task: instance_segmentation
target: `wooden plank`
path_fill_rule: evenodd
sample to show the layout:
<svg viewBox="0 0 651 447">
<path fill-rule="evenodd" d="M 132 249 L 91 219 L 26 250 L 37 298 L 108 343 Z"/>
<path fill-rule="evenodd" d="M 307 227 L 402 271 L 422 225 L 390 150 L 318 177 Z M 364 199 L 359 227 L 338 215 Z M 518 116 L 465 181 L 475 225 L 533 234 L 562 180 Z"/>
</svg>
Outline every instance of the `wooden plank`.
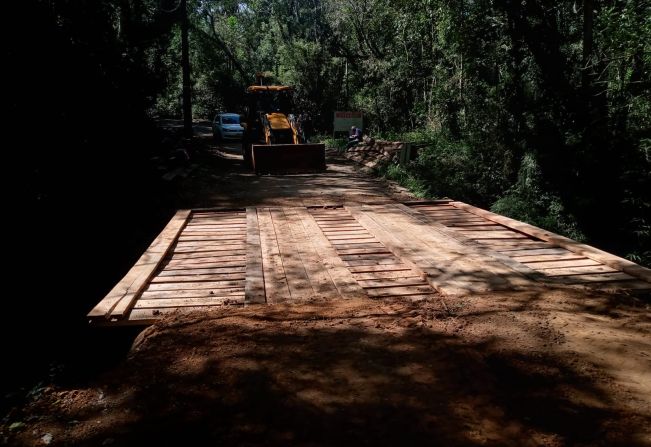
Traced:
<svg viewBox="0 0 651 447">
<path fill-rule="evenodd" d="M 208 297 L 199 297 L 195 298 L 162 299 L 152 300 L 139 300 L 134 307 L 138 309 L 152 308 L 175 307 L 173 308 L 192 306 L 208 306 L 223 305 L 224 303 L 236 298 L 237 297 L 222 297 L 218 298 Z"/>
<path fill-rule="evenodd" d="M 340 256 L 351 255 L 360 255 L 364 254 L 375 255 L 382 254 L 387 255 L 392 253 L 382 246 L 377 248 L 371 248 L 349 249 L 341 249 L 337 248 L 337 252 Z"/>
<path fill-rule="evenodd" d="M 181 243 L 194 241 L 197 242 L 203 242 L 210 243 L 214 241 L 239 241 L 243 243 L 245 242 L 245 236 L 235 235 L 208 235 L 204 236 L 200 235 L 185 234 L 180 236 L 179 241 Z"/>
<path fill-rule="evenodd" d="M 200 227 L 186 227 L 183 232 L 184 235 L 196 235 L 205 233 L 222 234 L 235 234 L 239 235 L 246 236 L 246 226 L 239 226 L 235 228 L 231 227 L 206 227 L 202 226 Z"/>
<path fill-rule="evenodd" d="M 397 271 L 414 271 L 413 266 L 402 263 L 403 264 L 393 264 L 358 266 L 352 266 L 348 268 L 353 274 L 358 273 L 382 272 Z M 416 270 L 418 275 L 421 276 L 423 275 L 423 271 Z"/>
<path fill-rule="evenodd" d="M 218 256 L 201 256 L 201 253 L 198 253 L 194 256 L 187 256 L 188 254 L 184 253 L 185 257 L 174 257 L 168 258 L 169 260 L 167 265 L 176 263 L 187 262 L 203 263 L 207 263 L 211 262 L 217 265 L 223 262 L 238 262 L 242 264 L 246 262 L 246 255 L 242 254 Z"/>
<path fill-rule="evenodd" d="M 508 229 L 502 226 L 498 225 L 475 225 L 471 226 L 466 226 L 454 227 L 455 230 L 466 233 L 469 232 L 474 232 L 497 231 L 509 231 Z"/>
<path fill-rule="evenodd" d="M 345 243 L 343 241 L 349 240 L 353 241 L 357 241 L 361 239 L 374 239 L 372 235 L 365 230 L 356 234 L 351 234 L 323 233 L 331 243 L 340 243 L 338 244 Z"/>
<path fill-rule="evenodd" d="M 497 245 L 502 244 L 506 245 L 511 244 L 526 244 L 543 243 L 547 244 L 548 248 L 554 247 L 553 245 L 543 241 L 539 241 L 531 237 L 524 235 L 526 237 L 523 238 L 521 233 L 516 233 L 514 231 L 512 236 L 494 240 L 482 240 L 477 242 L 487 245 Z M 464 234 L 464 232 L 460 231 L 455 227 L 445 227 L 456 232 L 460 234 Z M 511 231 L 507 229 L 506 231 Z"/>
<path fill-rule="evenodd" d="M 237 208 L 215 207 L 201 207 L 197 208 L 193 208 L 193 216 L 201 216 L 220 215 L 245 216 L 245 208 Z"/>
<path fill-rule="evenodd" d="M 353 273 L 353 277 L 361 284 L 366 284 L 362 281 L 372 280 L 391 279 L 421 278 L 422 275 L 415 271 L 408 269 L 400 269 L 402 270 L 382 271 L 378 271 L 363 273 Z"/>
<path fill-rule="evenodd" d="M 446 199 L 441 199 L 423 200 L 419 200 L 403 202 L 407 205 L 415 207 L 421 206 L 434 205 L 443 205 L 448 204 L 454 200 L 448 198 Z"/>
<path fill-rule="evenodd" d="M 502 252 L 506 253 L 513 250 L 530 249 L 535 249 L 558 248 L 547 242 L 539 242 L 528 239 L 519 239 L 517 240 L 479 240 L 477 242 L 486 247 Z"/>
<path fill-rule="evenodd" d="M 347 246 L 355 244 L 365 245 L 365 244 L 378 242 L 376 238 L 371 237 L 364 239 L 341 239 L 333 240 L 329 241 L 334 247 L 339 248 L 339 246 Z"/>
<path fill-rule="evenodd" d="M 455 229 L 462 230 L 480 227 L 487 227 L 489 226 L 493 228 L 506 228 L 498 224 L 493 223 L 484 219 L 478 219 L 473 221 L 462 220 L 455 224 L 453 220 L 451 223 L 446 223 L 446 226 L 454 227 Z"/>
<path fill-rule="evenodd" d="M 366 289 L 377 288 L 387 288 L 401 286 L 423 286 L 432 289 L 424 280 L 419 277 L 401 277 L 397 278 L 376 278 L 363 280 L 358 278 L 357 279 L 361 286 Z"/>
<path fill-rule="evenodd" d="M 350 215 L 344 211 L 340 212 L 332 210 L 322 212 L 318 211 L 310 210 L 310 214 L 314 216 L 316 220 L 324 219 L 341 218 L 346 219 L 350 219 Z"/>
<path fill-rule="evenodd" d="M 335 247 L 338 253 L 339 253 L 343 250 L 366 249 L 386 249 L 380 242 L 374 239 L 373 242 L 364 243 L 344 244 L 336 244 Z"/>
<path fill-rule="evenodd" d="M 257 208 L 258 223 L 260 232 L 261 249 L 263 273 L 265 282 L 265 291 L 267 303 L 276 303 L 286 301 L 291 299 L 289 288 L 281 257 L 275 230 L 270 212 L 268 208 Z"/>
<path fill-rule="evenodd" d="M 186 259 L 171 261 L 165 266 L 165 270 L 173 270 L 195 268 L 199 268 L 203 267 L 208 268 L 238 270 L 245 267 L 245 261 L 225 262 L 221 260 L 212 260 L 209 258 L 194 258 L 192 259 Z"/>
<path fill-rule="evenodd" d="M 529 256 L 548 255 L 565 255 L 572 254 L 571 252 L 563 248 L 555 248 L 533 249 L 528 248 L 526 249 L 513 250 L 508 252 L 508 256 L 521 258 L 525 258 Z"/>
<path fill-rule="evenodd" d="M 625 273 L 618 271 L 614 273 L 586 274 L 582 274 L 569 276 L 555 277 L 554 279 L 563 281 L 565 283 L 573 284 L 591 282 L 605 282 L 627 280 L 634 280 L 634 277 Z"/>
<path fill-rule="evenodd" d="M 527 236 L 522 234 L 511 231 L 467 231 L 462 233 L 464 236 L 471 239 L 477 239 L 481 240 L 488 239 L 514 239 L 518 238 L 527 239 Z"/>
<path fill-rule="evenodd" d="M 245 262 L 242 262 L 237 265 L 221 265 L 224 263 L 214 262 L 207 262 L 203 263 L 193 263 L 169 265 L 169 264 L 164 268 L 165 275 L 161 274 L 157 276 L 169 276 L 178 274 L 181 272 L 195 270 L 204 270 L 208 274 L 240 273 L 245 271 Z"/>
<path fill-rule="evenodd" d="M 291 236 L 291 231 L 289 227 L 289 223 L 282 208 L 270 208 L 270 213 L 277 237 L 278 246 L 288 286 L 292 300 L 304 300 L 313 297 L 315 294 L 300 256 L 298 249 Z"/>
<path fill-rule="evenodd" d="M 226 219 L 216 219 L 218 220 L 210 219 L 211 220 L 205 219 L 192 219 L 188 222 L 193 225 L 220 226 L 227 225 L 240 226 L 245 225 L 245 216 L 241 217 L 237 216 L 232 218 Z"/>
<path fill-rule="evenodd" d="M 223 261 L 231 261 L 240 260 L 244 261 L 246 258 L 246 254 L 242 248 L 241 250 L 225 251 L 201 251 L 174 253 L 166 259 L 171 261 L 196 259 L 207 258 Z"/>
<path fill-rule="evenodd" d="M 227 289 L 200 289 L 178 290 L 147 291 L 143 293 L 140 299 L 164 299 L 187 298 L 198 298 L 203 297 L 216 298 L 223 297 L 227 298 L 238 297 L 244 297 L 245 293 L 244 288 L 231 290 Z"/>
<path fill-rule="evenodd" d="M 150 283 L 146 291 L 149 292 L 167 290 L 189 290 L 212 289 L 226 289 L 230 290 L 243 289 L 243 284 L 238 281 L 223 280 L 221 281 L 192 281 L 168 283 Z"/>
<path fill-rule="evenodd" d="M 230 231 L 241 232 L 245 231 L 246 227 L 245 221 L 244 220 L 240 221 L 234 221 L 221 223 L 211 222 L 195 222 L 190 224 L 186 227 L 186 231 L 203 231 L 207 230 L 212 231 Z"/>
<path fill-rule="evenodd" d="M 218 263 L 199 263 L 193 264 L 167 265 L 164 271 L 171 275 L 177 274 L 177 272 L 193 270 L 203 270 L 208 273 L 226 273 L 245 272 L 245 264 L 237 266 L 223 266 Z"/>
<path fill-rule="evenodd" d="M 210 215 L 200 216 L 193 212 L 191 220 L 200 221 L 208 219 L 221 220 L 239 220 L 240 222 L 244 222 L 246 218 L 244 213 L 224 213 L 221 215 Z"/>
<path fill-rule="evenodd" d="M 524 233 L 567 249 L 573 252 L 592 259 L 613 268 L 649 282 L 651 282 L 651 269 L 646 268 L 627 260 L 590 246 L 586 245 L 537 227 L 486 211 L 461 202 L 452 202 L 453 206 L 460 208 L 487 219 Z"/>
<path fill-rule="evenodd" d="M 598 262 L 588 258 L 579 258 L 572 260 L 550 261 L 531 263 L 530 266 L 544 273 L 545 269 L 559 268 L 566 267 L 579 267 L 586 266 L 603 265 Z"/>
<path fill-rule="evenodd" d="M 201 229 L 204 228 L 227 228 L 242 229 L 246 229 L 246 225 L 245 220 L 235 222 L 216 223 L 206 222 L 194 222 L 190 221 L 187 226 L 185 230 L 197 228 Z"/>
<path fill-rule="evenodd" d="M 191 210 L 179 210 L 136 263 L 116 286 L 87 314 L 90 319 L 107 318 L 123 318 L 128 312 L 137 298 L 156 271 L 185 225 Z"/>
<path fill-rule="evenodd" d="M 362 260 L 386 260 L 388 259 L 393 260 L 397 259 L 392 253 L 385 249 L 385 251 L 380 253 L 374 253 L 352 254 L 343 254 L 339 253 L 340 257 L 345 261 Z"/>
<path fill-rule="evenodd" d="M 260 234 L 256 209 L 250 207 L 246 209 L 246 231 L 247 237 L 246 260 L 246 274 L 245 297 L 246 303 L 257 304 L 261 304 L 266 303 L 266 296 L 263 271 L 262 254 Z"/>
<path fill-rule="evenodd" d="M 388 265 L 403 264 L 403 262 L 400 258 L 396 257 L 391 258 L 375 260 L 370 260 L 366 259 L 349 261 L 344 260 L 345 264 L 350 267 L 360 266 L 379 265 Z"/>
<path fill-rule="evenodd" d="M 177 244 L 174 250 L 174 254 L 185 253 L 210 252 L 213 251 L 220 251 L 224 252 L 245 250 L 247 246 L 243 243 L 239 243 L 235 244 L 214 245 L 198 244 Z"/>
<path fill-rule="evenodd" d="M 215 275 L 238 274 L 242 274 L 246 271 L 244 266 L 235 268 L 222 268 L 209 265 L 202 266 L 201 264 L 197 266 L 191 266 L 190 268 L 186 268 L 170 269 L 172 270 L 165 269 L 158 273 L 157 278 L 166 276 L 187 275 Z M 230 272 L 232 270 L 238 270 L 234 273 Z"/>
<path fill-rule="evenodd" d="M 451 200 L 444 204 L 422 204 L 410 202 L 405 202 L 405 204 L 413 208 L 418 209 L 451 210 L 455 210 L 455 208 L 448 203 L 452 202 Z"/>
<path fill-rule="evenodd" d="M 200 275 L 186 275 L 164 276 L 158 276 L 152 279 L 151 284 L 170 282 L 172 283 L 177 282 L 191 281 L 195 282 L 199 281 L 219 281 L 223 280 L 242 281 L 242 286 L 246 277 L 244 273 L 230 273 L 219 275 L 212 274 Z"/>
<path fill-rule="evenodd" d="M 295 208 L 294 210 L 304 229 L 305 233 L 314 247 L 321 257 L 323 264 L 328 270 L 329 274 L 341 297 L 354 299 L 367 297 L 365 292 L 352 276 L 351 272 L 347 268 L 337 254 L 334 248 L 322 232 L 313 216 L 304 208 Z"/>
<path fill-rule="evenodd" d="M 595 265 L 593 266 L 571 267 L 567 267 L 546 269 L 542 272 L 546 275 L 551 276 L 563 276 L 581 274 L 589 274 L 610 273 L 618 271 L 608 266 L 602 265 Z"/>
<path fill-rule="evenodd" d="M 295 209 L 291 208 L 283 208 L 283 211 L 288 221 L 292 237 L 296 242 L 296 248 L 312 286 L 314 292 L 324 298 L 339 298 L 341 297 L 332 279 L 328 270 L 324 265 L 321 258 L 313 245 L 306 235 L 305 230 Z"/>
<path fill-rule="evenodd" d="M 473 216 L 471 214 L 463 211 L 438 211 L 424 210 L 420 210 L 420 212 L 432 218 L 437 219 L 462 219 L 467 218 Z"/>
<path fill-rule="evenodd" d="M 337 223 L 333 224 L 327 223 L 319 223 L 319 226 L 324 229 L 339 228 L 363 228 L 356 222 L 352 222 L 354 223 Z"/>
<path fill-rule="evenodd" d="M 321 228 L 323 233 L 328 237 L 332 236 L 359 235 L 368 235 L 368 233 L 364 228 L 358 229 L 338 229 L 334 230 L 328 229 L 328 230 Z"/>
<path fill-rule="evenodd" d="M 203 239 L 203 237 L 208 236 L 230 236 L 237 239 L 245 240 L 246 236 L 246 232 L 232 231 L 210 230 L 205 230 L 201 231 L 183 231 L 181 238 L 199 238 Z"/>
<path fill-rule="evenodd" d="M 315 218 L 315 221 L 319 224 L 340 225 L 347 224 L 351 224 L 355 223 L 355 220 L 350 218 L 342 219 L 337 218 L 327 219 L 321 218 L 323 219 Z"/>
<path fill-rule="evenodd" d="M 526 256 L 512 256 L 511 258 L 521 263 L 529 266 L 532 268 L 536 268 L 536 263 L 539 262 L 568 260 L 572 260 L 585 259 L 583 256 L 570 252 L 566 254 L 552 254 L 548 255 Z M 506 253 L 510 256 L 508 252 Z"/>
<path fill-rule="evenodd" d="M 422 215 L 445 225 L 472 224 L 487 224 L 491 222 L 485 219 L 481 218 L 477 216 L 470 215 L 470 213 L 468 217 L 455 217 L 441 218 L 428 216 L 426 213 L 422 213 Z"/>
</svg>

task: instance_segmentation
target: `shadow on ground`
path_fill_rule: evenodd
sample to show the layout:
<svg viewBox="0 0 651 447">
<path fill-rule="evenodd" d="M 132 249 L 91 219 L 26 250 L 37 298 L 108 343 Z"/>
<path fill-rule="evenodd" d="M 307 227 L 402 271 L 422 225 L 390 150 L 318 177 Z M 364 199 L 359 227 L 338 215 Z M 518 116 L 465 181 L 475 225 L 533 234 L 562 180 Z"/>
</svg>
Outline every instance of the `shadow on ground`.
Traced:
<svg viewBox="0 0 651 447">
<path fill-rule="evenodd" d="M 477 327 L 486 322 L 483 312 L 469 304 L 459 313 L 436 300 L 411 303 L 388 300 L 350 303 L 283 305 L 242 309 L 231 308 L 200 315 L 173 316 L 145 331 L 136 341 L 129 360 L 91 387 L 79 391 L 53 391 L 33 405 L 32 411 L 51 415 L 16 439 L 33 446 L 44 433 L 51 433 L 56 445 L 198 445 L 497 445 L 619 445 L 626 446 L 645 445 L 645 428 L 651 421 L 648 414 L 631 410 L 612 387 L 603 371 L 597 371 L 588 356 L 540 346 L 551 339 L 530 320 L 511 320 L 512 327 L 479 332 L 467 329 L 475 324 L 460 314 L 467 311 L 476 318 Z M 528 339 L 516 345 L 504 339 L 524 333 Z"/>
</svg>

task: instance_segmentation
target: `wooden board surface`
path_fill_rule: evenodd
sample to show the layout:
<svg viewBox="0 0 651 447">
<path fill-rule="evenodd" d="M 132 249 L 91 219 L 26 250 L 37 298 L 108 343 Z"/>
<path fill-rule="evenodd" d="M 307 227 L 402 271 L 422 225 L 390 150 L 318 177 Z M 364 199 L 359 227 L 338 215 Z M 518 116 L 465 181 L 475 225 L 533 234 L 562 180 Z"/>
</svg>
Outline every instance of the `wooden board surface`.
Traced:
<svg viewBox="0 0 651 447">
<path fill-rule="evenodd" d="M 266 303 L 266 295 L 264 283 L 264 278 L 262 266 L 262 254 L 257 212 L 255 208 L 246 208 L 246 230 L 247 236 L 246 247 L 246 272 L 245 301 L 248 303 Z"/>
<path fill-rule="evenodd" d="M 328 270 L 331 278 L 337 289 L 339 294 L 343 298 L 348 298 L 353 299 L 367 297 L 362 288 L 353 277 L 351 273 L 348 269 L 326 237 L 321 231 L 313 215 L 304 208 L 294 208 L 295 215 L 301 222 L 309 240 L 319 254 L 324 265 Z"/>
<path fill-rule="evenodd" d="M 580 243 L 546 230 L 521 222 L 483 210 L 461 202 L 451 202 L 454 207 L 467 211 L 479 216 L 521 232 L 551 243 L 609 266 L 615 269 L 629 274 L 644 281 L 651 282 L 651 269 L 646 268 L 625 259 L 616 256 L 593 247 Z"/>
<path fill-rule="evenodd" d="M 291 297 L 281 256 L 271 214 L 269 208 L 257 208 L 258 223 L 260 230 L 262 263 L 267 303 L 277 303 L 290 300 Z"/>
<path fill-rule="evenodd" d="M 622 272 L 626 270 L 618 258 L 608 254 L 604 255 L 594 248 L 580 244 L 549 232 L 458 202 L 452 202 L 442 205 L 413 206 L 414 210 L 436 223 L 454 230 L 467 245 L 478 244 L 485 248 L 486 252 L 497 259 L 532 278 L 557 283 L 571 284 L 572 276 L 585 271 L 598 274 L 579 277 L 576 282 L 588 285 L 592 283 L 600 287 L 602 282 L 608 281 L 608 276 L 598 275 L 604 273 Z M 451 208 L 457 209 L 454 220 L 449 219 Z M 640 273 L 638 266 L 628 270 L 629 273 Z M 624 288 L 629 278 L 625 276 L 620 282 Z M 471 223 L 460 224 L 460 220 L 472 219 Z M 536 273 L 531 275 L 527 270 Z"/>
<path fill-rule="evenodd" d="M 651 283 L 645 279 L 646 269 L 595 249 L 503 217 L 454 201 L 404 205 L 393 203 L 345 207 L 328 205 L 303 207 L 248 208 L 244 210 L 180 211 L 170 222 L 125 277 L 88 315 L 92 320 L 101 324 L 148 324 L 173 311 L 208 310 L 227 305 L 250 305 L 279 302 L 300 302 L 316 297 L 331 299 L 370 297 L 374 299 L 397 298 L 408 300 L 436 299 L 439 291 L 452 295 L 494 290 L 527 289 L 533 280 L 546 281 L 556 286 L 587 287 L 605 290 L 649 291 Z"/>
<path fill-rule="evenodd" d="M 179 210 L 134 266 L 116 286 L 110 291 L 108 295 L 87 314 L 90 319 L 115 317 L 120 319 L 128 312 L 140 293 L 146 286 L 161 262 L 184 227 L 190 214 L 190 210 Z"/>
</svg>

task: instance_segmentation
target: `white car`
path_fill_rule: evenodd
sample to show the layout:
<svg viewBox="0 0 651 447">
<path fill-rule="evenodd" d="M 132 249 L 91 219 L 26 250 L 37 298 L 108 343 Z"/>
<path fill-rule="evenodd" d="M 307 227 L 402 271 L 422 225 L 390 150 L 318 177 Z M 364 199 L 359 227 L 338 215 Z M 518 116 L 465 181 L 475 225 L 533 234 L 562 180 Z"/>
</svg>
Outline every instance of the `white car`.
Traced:
<svg viewBox="0 0 651 447">
<path fill-rule="evenodd" d="M 213 135 L 216 140 L 231 139 L 238 140 L 242 138 L 244 129 L 240 124 L 240 115 L 232 113 L 220 113 L 215 116 L 212 125 Z"/>
</svg>

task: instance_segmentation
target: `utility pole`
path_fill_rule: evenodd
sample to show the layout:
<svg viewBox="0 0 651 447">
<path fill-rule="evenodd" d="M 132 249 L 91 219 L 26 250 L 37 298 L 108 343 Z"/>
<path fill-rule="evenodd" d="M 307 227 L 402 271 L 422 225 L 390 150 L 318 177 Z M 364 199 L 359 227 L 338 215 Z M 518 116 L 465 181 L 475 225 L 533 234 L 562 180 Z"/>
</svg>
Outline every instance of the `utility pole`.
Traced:
<svg viewBox="0 0 651 447">
<path fill-rule="evenodd" d="M 182 52 L 181 64 L 182 68 L 183 96 L 183 110 L 184 132 L 185 136 L 190 138 L 193 134 L 192 121 L 192 112 L 190 74 L 189 49 L 188 30 L 189 26 L 188 22 L 187 5 L 187 0 L 181 0 L 180 4 L 181 22 Z"/>
</svg>

